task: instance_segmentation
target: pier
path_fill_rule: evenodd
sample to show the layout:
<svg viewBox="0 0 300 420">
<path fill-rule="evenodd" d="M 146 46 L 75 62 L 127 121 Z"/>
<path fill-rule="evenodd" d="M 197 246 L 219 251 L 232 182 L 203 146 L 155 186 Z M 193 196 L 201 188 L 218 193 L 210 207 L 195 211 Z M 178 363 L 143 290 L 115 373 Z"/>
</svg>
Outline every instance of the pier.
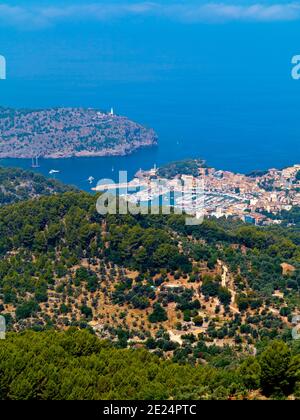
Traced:
<svg viewBox="0 0 300 420">
<path fill-rule="evenodd" d="M 113 183 L 97 185 L 96 187 L 92 188 L 92 190 L 98 192 L 102 192 L 108 190 L 127 189 L 135 188 L 139 187 L 143 187 L 148 185 L 148 183 L 143 181 L 137 180 L 132 180 L 132 181 L 125 183 Z"/>
</svg>

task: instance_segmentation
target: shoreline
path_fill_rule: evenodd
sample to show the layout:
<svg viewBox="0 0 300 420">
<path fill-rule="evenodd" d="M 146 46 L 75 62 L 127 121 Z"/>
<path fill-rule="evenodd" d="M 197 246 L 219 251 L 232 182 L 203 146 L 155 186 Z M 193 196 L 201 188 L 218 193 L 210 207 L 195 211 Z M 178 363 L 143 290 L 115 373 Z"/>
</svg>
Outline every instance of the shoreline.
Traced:
<svg viewBox="0 0 300 420">
<path fill-rule="evenodd" d="M 116 151 L 115 153 L 111 152 L 106 153 L 105 151 L 93 152 L 86 151 L 80 152 L 73 154 L 54 154 L 42 156 L 36 156 L 40 159 L 50 160 L 51 159 L 55 160 L 60 159 L 84 158 L 113 157 L 124 157 L 129 156 L 136 152 L 143 149 L 154 148 L 158 148 L 158 142 L 153 144 L 144 144 L 140 146 L 135 147 L 129 151 L 125 151 L 120 153 Z M 18 160 L 18 159 L 23 160 L 29 160 L 34 157 L 31 155 L 14 156 L 8 155 L 4 155 L 0 154 L 0 160 L 4 159 L 7 160 L 11 159 Z"/>
<path fill-rule="evenodd" d="M 122 154 L 112 154 L 104 155 L 98 154 L 94 155 L 88 154 L 75 155 L 57 156 L 39 156 L 38 158 L 42 161 L 44 160 L 48 162 L 53 161 L 59 161 L 61 162 L 71 160 L 78 160 L 78 161 L 86 159 L 111 158 L 122 158 L 131 157 L 135 154 L 147 149 L 158 149 L 160 144 L 154 144 L 156 145 L 143 146 L 135 149 L 128 153 Z M 231 172 L 238 175 L 240 174 L 249 177 L 256 177 L 255 173 L 263 172 L 267 172 L 273 169 L 281 171 L 292 166 L 299 165 L 295 162 L 281 166 L 272 166 L 268 168 L 260 169 L 241 170 L 227 169 L 218 168 L 219 171 Z M 32 156 L 28 157 L 4 157 L 0 155 L 0 167 L 1 165 L 1 161 L 17 161 L 24 162 L 32 160 Z M 172 159 L 157 165 L 159 166 L 163 166 L 174 161 Z M 181 161 L 187 160 L 184 158 L 176 160 L 178 161 L 183 160 Z M 198 159 L 198 157 L 192 157 L 192 159 Z M 40 169 L 38 168 L 30 168 L 33 169 Z"/>
<path fill-rule="evenodd" d="M 161 167 L 166 165 L 172 162 L 189 159 L 199 159 L 199 155 L 202 160 L 204 155 L 208 165 L 222 171 L 245 175 L 251 177 L 252 173 L 265 172 L 274 168 L 281 170 L 294 165 L 295 159 L 289 162 L 279 161 L 275 159 L 269 163 L 267 167 L 263 166 L 259 167 L 253 161 L 253 165 L 236 165 L 234 160 L 214 158 L 213 156 L 207 156 L 203 153 L 186 155 L 184 152 L 181 156 L 173 155 L 170 151 L 170 156 L 166 156 L 166 150 L 163 144 L 159 143 L 150 147 L 143 147 L 136 149 L 125 155 L 93 156 L 77 156 L 54 158 L 41 158 L 39 164 L 39 168 L 33 168 L 31 163 L 33 158 L 18 158 L 10 157 L 8 158 L 0 157 L 0 166 L 20 168 L 44 175 L 49 177 L 49 171 L 53 169 L 57 169 L 61 171 L 57 177 L 63 182 L 78 186 L 80 189 L 91 191 L 88 185 L 84 186 L 85 180 L 91 176 L 98 180 L 108 178 L 118 182 L 118 171 L 127 171 L 128 175 L 128 179 L 133 179 L 136 173 L 142 168 L 147 170 L 154 166 Z"/>
</svg>

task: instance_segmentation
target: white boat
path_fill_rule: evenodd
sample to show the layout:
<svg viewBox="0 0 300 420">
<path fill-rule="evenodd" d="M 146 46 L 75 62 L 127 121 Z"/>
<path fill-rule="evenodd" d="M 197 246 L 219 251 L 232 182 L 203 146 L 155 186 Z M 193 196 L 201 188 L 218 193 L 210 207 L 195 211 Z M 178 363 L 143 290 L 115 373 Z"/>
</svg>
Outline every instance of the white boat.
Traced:
<svg viewBox="0 0 300 420">
<path fill-rule="evenodd" d="M 39 164 L 38 156 L 34 157 L 36 158 L 32 157 L 32 168 L 38 168 L 40 167 Z"/>
<path fill-rule="evenodd" d="M 50 176 L 51 175 L 56 174 L 60 172 L 59 170 L 55 170 L 53 169 L 49 171 Z"/>
<path fill-rule="evenodd" d="M 88 178 L 88 181 L 91 185 L 95 179 L 95 178 L 91 176 Z"/>
</svg>

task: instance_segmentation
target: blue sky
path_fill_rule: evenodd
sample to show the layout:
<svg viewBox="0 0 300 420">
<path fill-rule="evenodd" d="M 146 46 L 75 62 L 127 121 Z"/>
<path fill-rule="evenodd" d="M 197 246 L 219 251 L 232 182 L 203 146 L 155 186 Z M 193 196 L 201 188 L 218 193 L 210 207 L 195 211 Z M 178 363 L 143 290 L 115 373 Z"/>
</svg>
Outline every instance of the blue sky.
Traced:
<svg viewBox="0 0 300 420">
<path fill-rule="evenodd" d="M 71 0 L 73 1 L 44 0 L 40 1 L 32 0 L 0 2 L 0 24 L 5 27 L 10 26 L 23 30 L 30 29 L 40 30 L 54 25 L 71 23 L 96 22 L 100 23 L 134 18 L 149 18 L 175 21 L 186 24 L 241 21 L 248 22 L 259 22 L 294 21 L 300 19 L 300 3 L 286 0 L 270 1 L 262 0 L 257 2 L 246 0 L 216 1 L 198 0 L 167 0 L 145 1 L 134 0 L 87 1 Z"/>
</svg>

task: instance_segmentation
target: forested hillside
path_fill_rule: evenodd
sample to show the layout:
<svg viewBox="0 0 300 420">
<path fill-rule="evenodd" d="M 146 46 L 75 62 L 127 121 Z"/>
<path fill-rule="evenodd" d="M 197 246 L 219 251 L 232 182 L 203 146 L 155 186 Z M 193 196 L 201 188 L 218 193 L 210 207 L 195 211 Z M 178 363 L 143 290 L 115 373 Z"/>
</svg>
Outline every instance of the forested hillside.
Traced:
<svg viewBox="0 0 300 420">
<path fill-rule="evenodd" d="M 171 179 L 179 175 L 188 175 L 196 177 L 200 176 L 199 175 L 199 168 L 207 168 L 206 162 L 201 159 L 185 159 L 187 160 L 182 160 L 174 162 L 169 163 L 159 168 L 157 173 L 159 177 Z"/>
<path fill-rule="evenodd" d="M 70 330 L 64 334 L 51 331 L 38 333 L 28 332 L 21 334 L 9 334 L 7 340 L 0 341 L 0 400 L 27 400 L 32 399 L 49 400 L 95 400 L 99 399 L 112 400 L 160 400 L 233 399 L 282 398 L 292 393 L 294 398 L 300 398 L 299 387 L 300 358 L 295 353 L 295 349 L 290 350 L 283 342 L 273 342 L 257 357 L 244 359 L 235 369 L 215 368 L 205 365 L 195 367 L 187 364 L 183 365 L 164 360 L 144 350 L 117 349 L 107 342 L 101 341 L 87 332 Z"/>
<path fill-rule="evenodd" d="M 117 348 L 144 348 L 158 356 L 180 364 L 207 365 L 211 368 L 235 371 L 243 360 L 261 353 L 272 340 L 282 340 L 297 354 L 291 335 L 293 316 L 299 314 L 300 256 L 300 235 L 296 227 L 284 227 L 259 228 L 225 220 L 207 220 L 200 226 L 185 226 L 185 216 L 172 215 L 100 216 L 96 210 L 96 197 L 85 193 L 70 192 L 5 206 L 0 209 L 0 315 L 5 315 L 8 330 L 19 332 L 28 329 L 39 331 L 54 329 L 65 330 L 71 327 L 93 331 L 99 338 L 107 339 Z M 292 393 L 290 388 L 279 392 Z"/>
<path fill-rule="evenodd" d="M 56 193 L 60 193 L 75 190 L 75 188 L 65 185 L 55 180 L 51 180 L 39 174 L 37 174 L 31 171 L 27 171 L 17 168 L 8 168 L 0 167 L 0 206 L 13 203 L 31 198 L 35 198 L 44 195 L 50 195 Z"/>
</svg>

